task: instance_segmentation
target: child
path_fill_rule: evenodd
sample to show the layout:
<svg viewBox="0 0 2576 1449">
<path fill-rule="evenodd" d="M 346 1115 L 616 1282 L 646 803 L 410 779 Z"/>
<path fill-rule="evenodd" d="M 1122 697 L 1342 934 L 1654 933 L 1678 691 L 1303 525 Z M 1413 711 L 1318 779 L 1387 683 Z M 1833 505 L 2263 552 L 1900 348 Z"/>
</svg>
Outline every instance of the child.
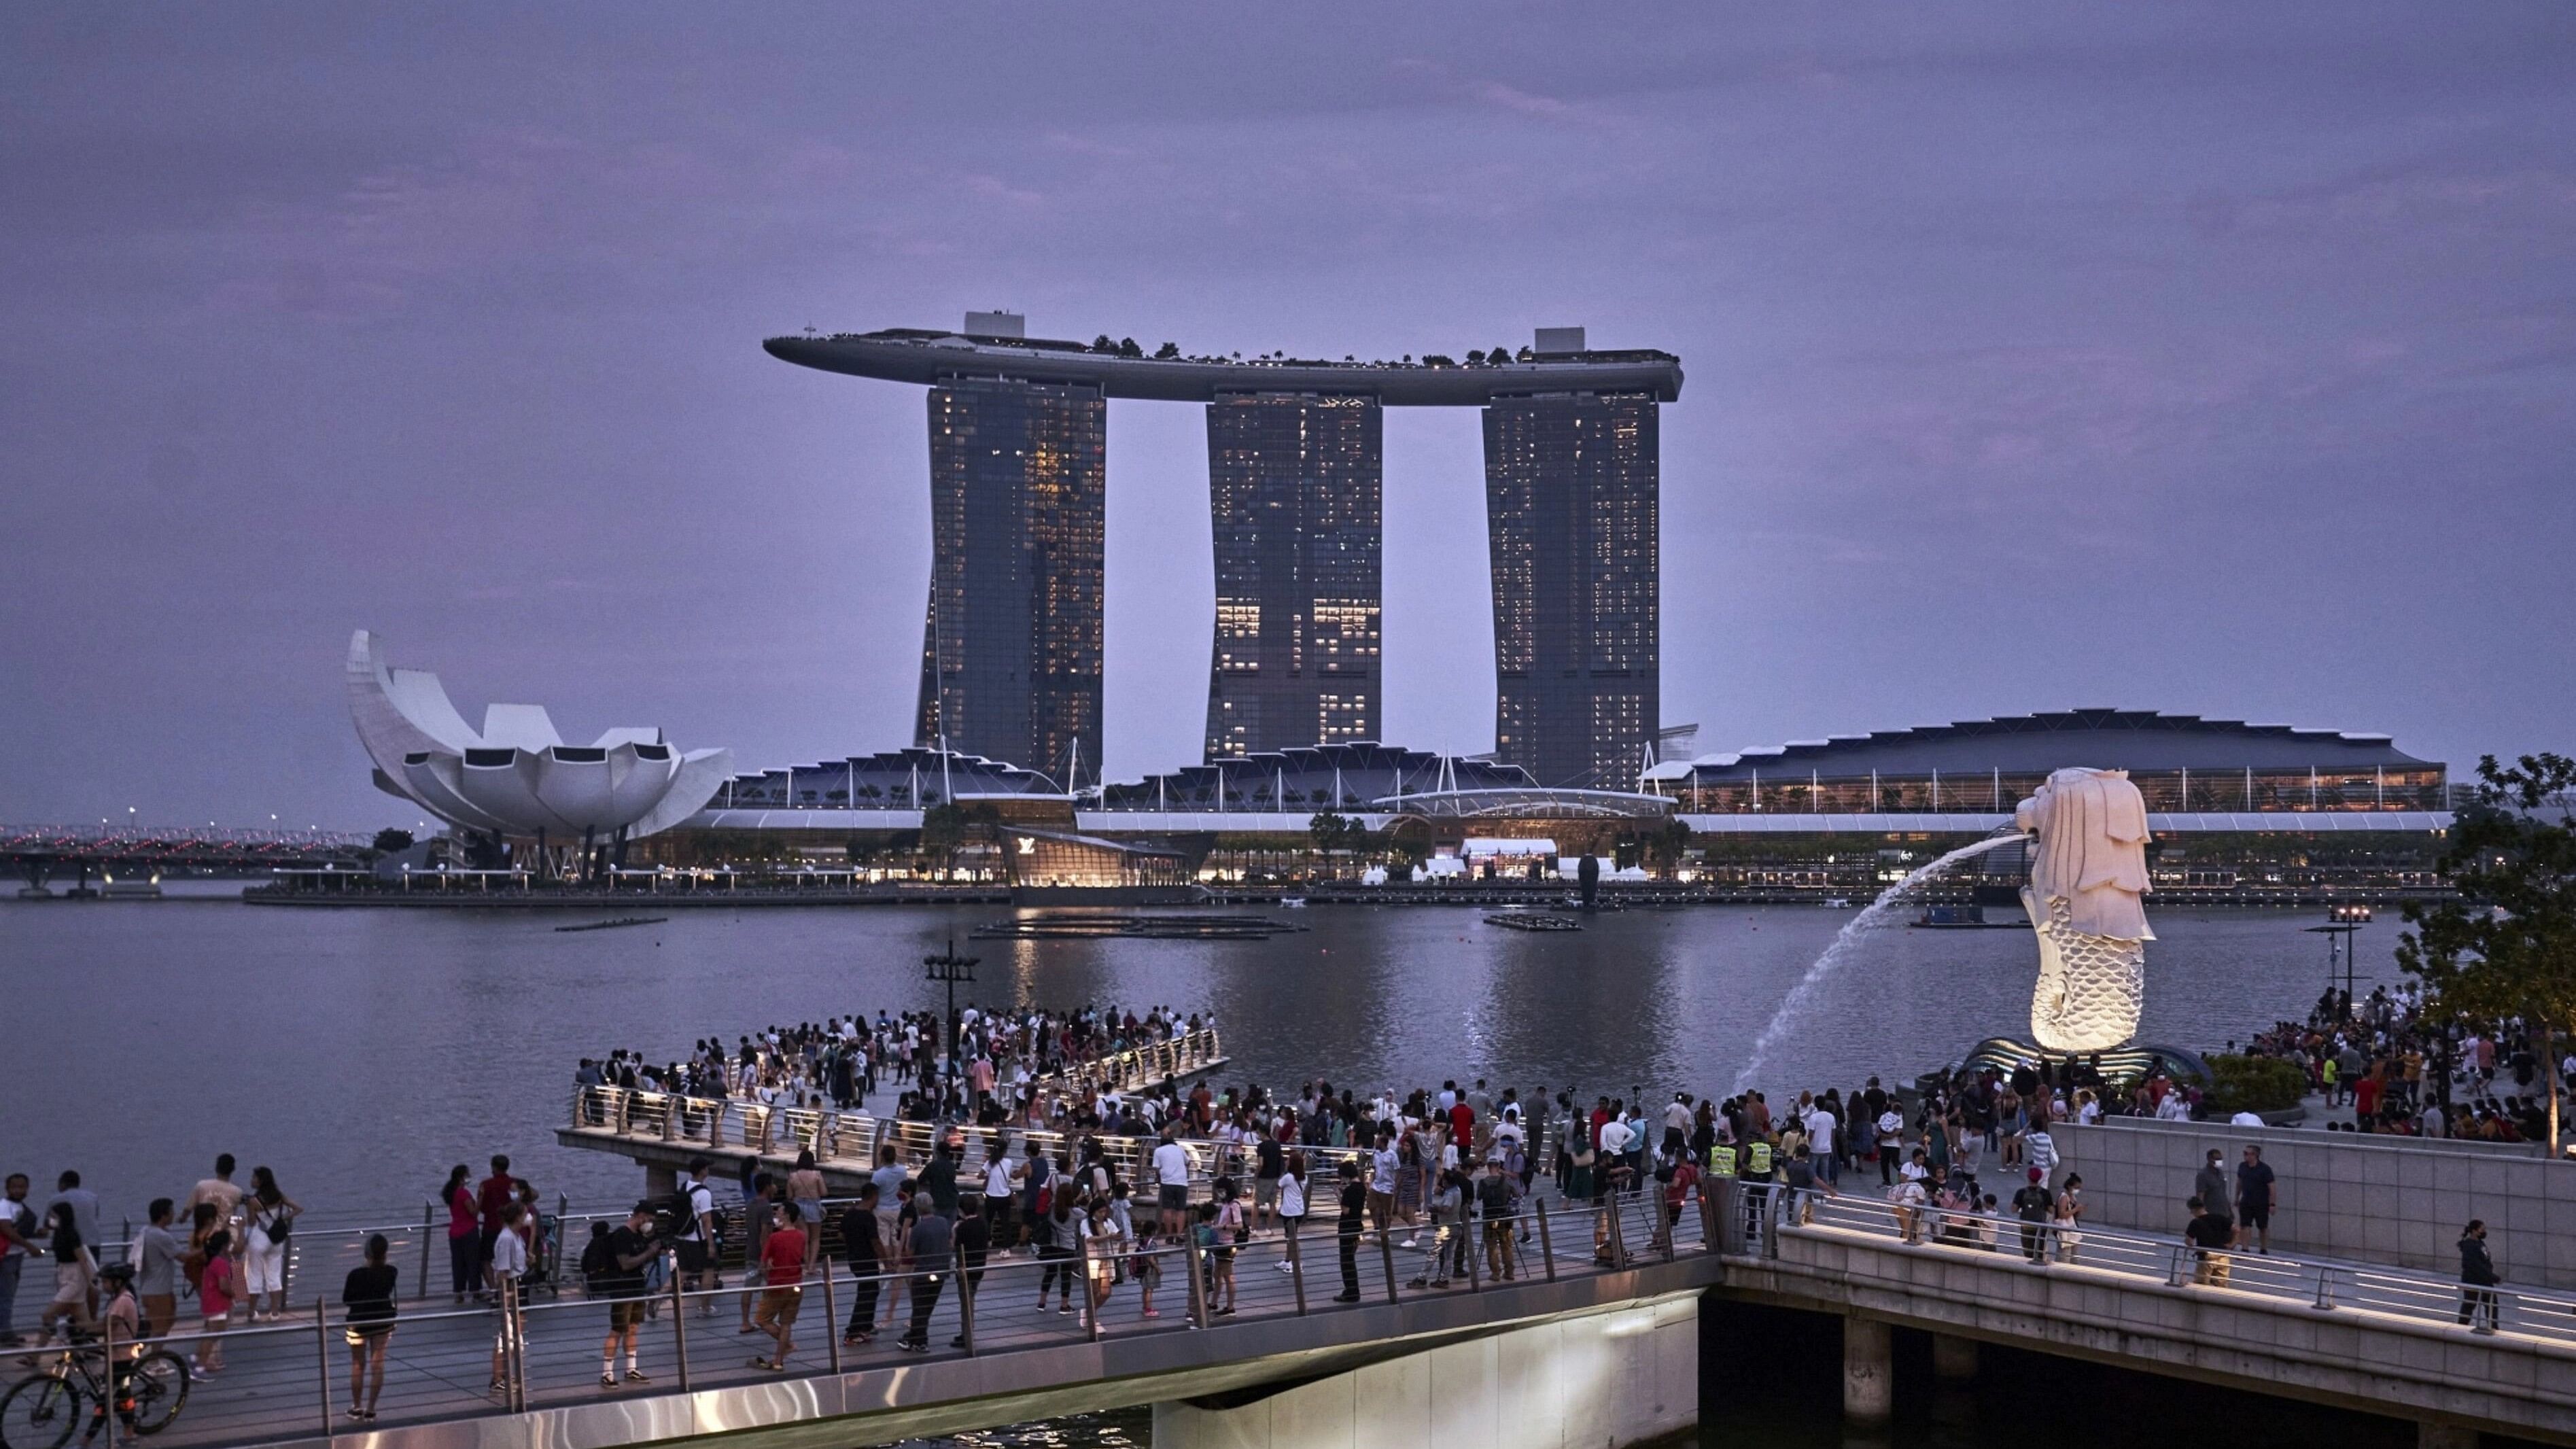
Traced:
<svg viewBox="0 0 2576 1449">
<path fill-rule="evenodd" d="M 232 1240 L 229 1229 L 219 1227 L 209 1234 L 204 1244 L 205 1262 L 197 1285 L 201 1312 L 201 1335 L 195 1353 L 194 1376 L 202 1378 L 219 1372 L 223 1366 L 220 1338 L 228 1326 L 233 1301 L 239 1283 L 237 1267 L 230 1255 Z"/>
</svg>

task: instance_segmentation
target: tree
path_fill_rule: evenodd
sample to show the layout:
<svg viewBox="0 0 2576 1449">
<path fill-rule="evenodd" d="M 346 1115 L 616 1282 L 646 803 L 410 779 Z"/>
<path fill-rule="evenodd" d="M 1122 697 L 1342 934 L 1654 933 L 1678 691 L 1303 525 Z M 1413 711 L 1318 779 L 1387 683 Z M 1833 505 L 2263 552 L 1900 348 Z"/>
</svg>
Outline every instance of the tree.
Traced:
<svg viewBox="0 0 2576 1449">
<path fill-rule="evenodd" d="M 1320 853 L 1352 848 L 1358 837 L 1366 832 L 1362 823 L 1329 810 L 1311 816 L 1308 829 L 1313 848 Z"/>
<path fill-rule="evenodd" d="M 1116 353 L 1118 349 L 1116 343 L 1104 333 L 1097 336 L 1092 346 L 1093 351 L 1103 353 Z"/>
<path fill-rule="evenodd" d="M 1677 817 L 1668 817 L 1663 824 L 1642 836 L 1639 842 L 1646 863 L 1659 871 L 1669 872 L 1679 866 L 1692 836 L 1688 824 Z"/>
<path fill-rule="evenodd" d="M 1480 349 L 1472 349 L 1466 355 L 1466 361 L 1468 366 L 1483 366 L 1486 360 L 1486 353 Z"/>
<path fill-rule="evenodd" d="M 1498 347 L 1491 350 L 1488 355 L 1490 362 L 1494 365 L 1501 365 L 1512 360 L 1508 348 Z"/>
<path fill-rule="evenodd" d="M 2571 818 L 2569 800 L 2576 787 L 2576 760 L 2545 752 L 2520 757 L 2514 767 L 2500 767 L 2493 755 L 2480 758 L 2475 796 L 2460 808 L 2440 866 L 2457 895 L 2439 903 L 2407 902 L 2403 912 L 2411 927 L 2396 948 L 2400 967 L 2425 983 L 2428 1012 L 2440 1020 L 2520 1018 L 2549 1084 L 2547 1129 L 2552 1157 L 2558 1154 L 2562 1084 L 2552 1037 L 2576 1024 L 2576 818 Z"/>
<path fill-rule="evenodd" d="M 372 843 L 372 849 L 383 854 L 393 854 L 409 848 L 415 843 L 415 838 L 410 832 L 396 828 L 385 828 L 377 832 Z"/>
<path fill-rule="evenodd" d="M 1140 346 L 1132 337 L 1121 339 L 1118 345 L 1118 352 L 1122 357 L 1133 358 L 1142 358 L 1144 354 Z"/>
<path fill-rule="evenodd" d="M 1154 357 L 1159 360 L 1173 360 L 1179 358 L 1180 351 L 1175 342 L 1166 341 L 1154 352 Z"/>
<path fill-rule="evenodd" d="M 919 840 L 923 855 L 943 869 L 953 868 L 956 850 L 971 840 L 988 838 L 991 828 L 999 825 L 1000 815 L 996 807 L 988 803 L 963 806 L 950 802 L 925 808 Z"/>
</svg>

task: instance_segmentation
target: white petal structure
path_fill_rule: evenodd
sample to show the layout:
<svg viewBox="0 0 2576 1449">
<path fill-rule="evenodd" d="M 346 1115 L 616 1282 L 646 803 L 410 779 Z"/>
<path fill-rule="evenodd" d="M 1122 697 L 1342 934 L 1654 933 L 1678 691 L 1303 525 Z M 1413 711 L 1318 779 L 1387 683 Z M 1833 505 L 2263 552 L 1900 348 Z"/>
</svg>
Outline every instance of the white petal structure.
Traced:
<svg viewBox="0 0 2576 1449">
<path fill-rule="evenodd" d="M 718 748 L 680 754 L 651 727 L 614 727 L 589 746 L 565 745 L 541 705 L 489 704 L 479 733 L 466 725 L 433 673 L 388 668 L 377 637 L 361 629 L 352 636 L 346 672 L 354 722 L 381 788 L 462 829 L 524 835 L 545 831 L 571 838 L 605 837 L 622 830 L 633 840 L 671 827 L 703 808 L 733 771 L 730 751 Z"/>
<path fill-rule="evenodd" d="M 2020 893 L 2037 938 L 2041 969 L 2032 1000 L 2031 1027 L 2036 1044 L 2047 1050 L 2073 1052 L 2107 1050 L 2127 1042 L 2136 1031 L 2143 1000 L 2144 941 L 2152 939 L 2141 901 L 2150 884 L 2143 855 L 2148 835 L 2143 797 L 2124 771 L 2071 768 L 2058 770 L 2016 810 L 2017 825 L 2032 836 L 2031 883 Z"/>
</svg>

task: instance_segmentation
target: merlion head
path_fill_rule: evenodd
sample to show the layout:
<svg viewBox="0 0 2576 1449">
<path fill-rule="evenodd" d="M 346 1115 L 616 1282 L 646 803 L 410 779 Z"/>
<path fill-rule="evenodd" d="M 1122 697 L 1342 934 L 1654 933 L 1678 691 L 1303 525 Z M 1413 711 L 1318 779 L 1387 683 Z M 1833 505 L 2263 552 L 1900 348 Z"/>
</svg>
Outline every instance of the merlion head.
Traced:
<svg viewBox="0 0 2576 1449">
<path fill-rule="evenodd" d="M 2149 838 L 2144 799 L 2125 771 L 2082 768 L 2056 770 L 2016 811 L 2016 825 L 2033 836 L 2031 886 L 2040 901 L 2065 900 L 2072 930 L 2126 940 L 2154 939 L 2143 914 L 2142 897 L 2149 887 L 2144 851 Z"/>
<path fill-rule="evenodd" d="M 2032 1003 L 2031 1024 L 2038 1046 L 2057 1051 L 2100 1050 L 2118 1046 L 2134 1035 L 2142 1005 L 2144 942 L 2152 938 L 2141 900 L 2149 885 L 2144 859 L 2148 833 L 2143 799 L 2124 771 L 2071 768 L 2058 771 L 2016 809 L 2016 824 L 2032 836 L 2031 881 L 2021 895 L 2037 936 L 2041 968 Z"/>
</svg>

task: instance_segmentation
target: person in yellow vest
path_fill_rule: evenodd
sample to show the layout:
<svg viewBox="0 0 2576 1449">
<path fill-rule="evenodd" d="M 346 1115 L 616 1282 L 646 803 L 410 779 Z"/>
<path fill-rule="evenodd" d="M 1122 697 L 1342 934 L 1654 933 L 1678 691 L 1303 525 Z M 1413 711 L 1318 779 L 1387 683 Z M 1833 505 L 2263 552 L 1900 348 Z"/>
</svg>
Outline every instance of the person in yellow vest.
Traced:
<svg viewBox="0 0 2576 1449">
<path fill-rule="evenodd" d="M 1755 1132 L 1745 1141 L 1739 1176 L 1749 1237 L 1757 1239 L 1766 1216 L 1767 1200 L 1773 1175 L 1775 1148 L 1767 1136 Z"/>
</svg>

